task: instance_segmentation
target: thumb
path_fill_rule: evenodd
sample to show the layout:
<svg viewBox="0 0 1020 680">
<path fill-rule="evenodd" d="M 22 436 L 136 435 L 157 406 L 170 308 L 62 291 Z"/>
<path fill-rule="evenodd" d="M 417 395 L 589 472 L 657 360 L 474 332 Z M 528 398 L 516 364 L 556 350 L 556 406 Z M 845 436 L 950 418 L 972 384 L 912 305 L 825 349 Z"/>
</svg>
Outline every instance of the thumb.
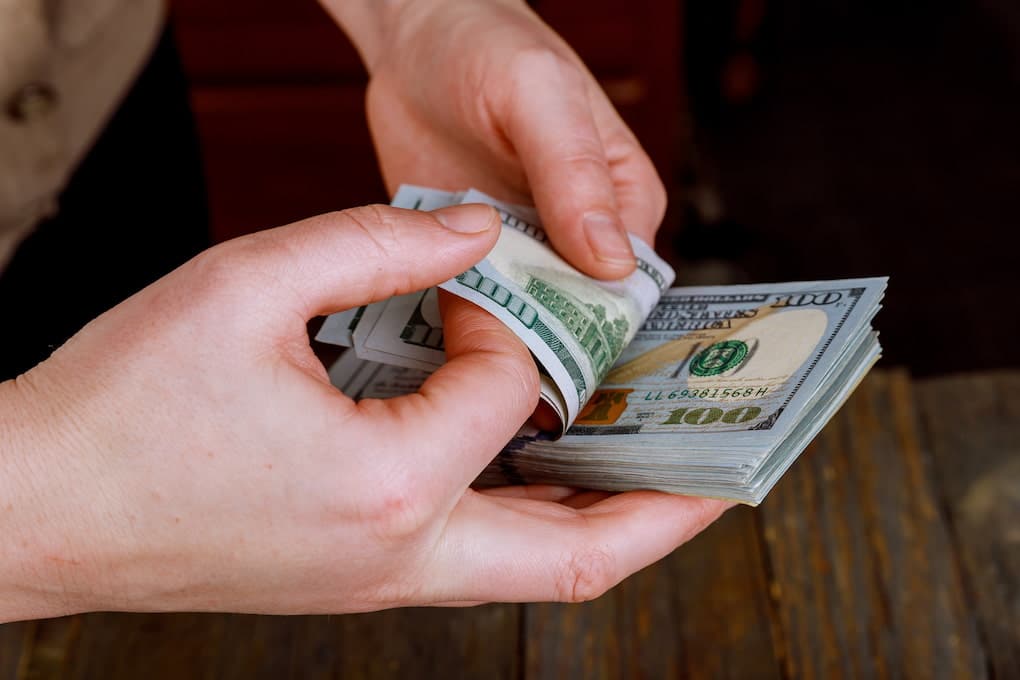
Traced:
<svg viewBox="0 0 1020 680">
<path fill-rule="evenodd" d="M 271 309 L 260 309 L 260 315 L 265 321 L 277 313 L 290 320 L 299 313 L 303 322 L 308 319 L 433 286 L 462 272 L 480 261 L 493 246 L 498 238 L 499 215 L 490 206 L 467 204 L 425 212 L 375 205 L 321 215 L 286 226 L 258 233 L 224 244 L 236 248 L 238 257 L 223 252 L 226 262 L 240 263 L 241 271 L 253 274 L 257 283 L 273 282 L 273 290 L 268 301 Z M 267 300 L 263 296 L 259 302 L 265 306 Z"/>
</svg>

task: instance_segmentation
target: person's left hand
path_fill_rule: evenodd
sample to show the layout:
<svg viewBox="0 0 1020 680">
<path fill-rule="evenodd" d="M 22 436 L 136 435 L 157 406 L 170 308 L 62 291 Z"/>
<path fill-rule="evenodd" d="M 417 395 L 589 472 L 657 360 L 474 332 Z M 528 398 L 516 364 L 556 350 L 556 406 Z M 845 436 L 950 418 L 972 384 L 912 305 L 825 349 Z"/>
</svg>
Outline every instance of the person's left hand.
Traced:
<svg viewBox="0 0 1020 680">
<path fill-rule="evenodd" d="M 324 0 L 324 4 L 340 18 L 362 53 L 371 74 L 368 96 L 368 117 L 386 184 L 391 193 L 403 182 L 456 190 L 473 186 L 505 200 L 535 203 L 554 247 L 575 266 L 589 275 L 608 279 L 624 277 L 636 266 L 626 231 L 652 244 L 665 210 L 666 193 L 649 158 L 585 66 L 567 44 L 519 0 L 431 1 L 380 3 L 356 13 L 357 1 Z"/>
<path fill-rule="evenodd" d="M 470 484 L 528 416 L 538 399 L 539 377 L 530 353 L 508 328 L 464 299 L 443 300 L 447 361 L 415 393 L 392 399 L 352 399 L 335 389 L 308 344 L 307 319 L 435 285 L 483 258 L 499 236 L 495 211 L 475 204 L 427 213 L 377 206 L 329 214 L 229 241 L 206 251 L 91 322 L 45 361 L 17 379 L 0 383 L 0 621 L 107 610 L 339 613 L 424 604 L 462 605 L 489 601 L 584 600 L 596 597 L 628 575 L 667 554 L 715 519 L 727 506 L 721 501 L 640 491 L 614 495 L 544 486 L 520 486 L 474 491 Z"/>
</svg>

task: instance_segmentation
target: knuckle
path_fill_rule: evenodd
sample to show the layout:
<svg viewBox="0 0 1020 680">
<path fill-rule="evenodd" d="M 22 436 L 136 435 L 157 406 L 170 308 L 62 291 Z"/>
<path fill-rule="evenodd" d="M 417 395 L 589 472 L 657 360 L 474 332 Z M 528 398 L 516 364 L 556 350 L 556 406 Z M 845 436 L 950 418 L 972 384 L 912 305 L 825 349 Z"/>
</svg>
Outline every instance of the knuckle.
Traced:
<svg viewBox="0 0 1020 680">
<path fill-rule="evenodd" d="M 287 247 L 287 240 L 279 238 L 276 230 L 266 230 L 245 235 L 217 245 L 202 252 L 190 261 L 195 279 L 203 281 L 241 283 L 250 275 L 260 273 L 265 267 L 265 262 Z"/>
<path fill-rule="evenodd" d="M 562 160 L 573 167 L 577 173 L 597 172 L 604 175 L 608 178 L 610 168 L 609 163 L 598 141 L 582 137 L 572 140 L 572 151 L 564 155 Z"/>
<path fill-rule="evenodd" d="M 346 231 L 350 233 L 351 247 L 357 250 L 357 254 L 381 260 L 385 259 L 395 250 L 399 240 L 396 235 L 397 228 L 391 214 L 379 205 L 366 205 L 331 214 L 329 218 L 341 223 Z"/>
<path fill-rule="evenodd" d="M 527 355 L 522 362 L 518 362 L 518 366 L 511 377 L 516 379 L 517 383 L 521 385 L 523 389 L 523 395 L 525 402 L 524 406 L 527 411 L 533 409 L 539 400 L 541 388 L 539 375 L 536 364 L 530 359 L 530 355 Z"/>
<path fill-rule="evenodd" d="M 238 242 L 230 242 L 201 252 L 188 262 L 187 271 L 189 279 L 200 291 L 217 288 L 225 284 L 233 282 L 237 278 L 238 270 L 231 258 L 231 251 L 239 250 Z"/>
<path fill-rule="evenodd" d="M 517 50 L 506 62 L 506 77 L 511 86 L 508 90 L 513 93 L 519 104 L 523 105 L 534 100 L 537 90 L 546 90 L 555 89 L 562 96 L 586 92 L 585 78 L 578 66 L 564 55 L 546 47 L 536 45 Z"/>
<path fill-rule="evenodd" d="M 367 522 L 377 536 L 386 542 L 404 542 L 421 535 L 430 524 L 433 517 L 432 505 L 410 475 L 397 470 L 391 470 L 389 475 L 378 483 L 372 499 L 367 503 L 365 510 Z"/>
<path fill-rule="evenodd" d="M 640 202 L 648 207 L 656 219 L 656 224 L 660 223 L 665 214 L 668 202 L 668 192 L 653 162 L 635 137 L 630 144 L 630 150 L 624 153 L 614 151 L 614 156 L 621 154 L 611 165 L 617 162 L 624 164 L 633 164 L 633 175 L 628 183 L 632 189 L 635 196 L 640 198 Z"/>
<path fill-rule="evenodd" d="M 529 412 L 533 410 L 538 401 L 541 389 L 539 373 L 535 362 L 527 351 L 519 351 L 512 362 L 504 362 L 503 370 L 510 384 L 521 386 L 520 395 L 522 402 L 517 408 Z"/>
<path fill-rule="evenodd" d="M 223 299 L 238 296 L 240 291 L 249 287 L 250 272 L 254 268 L 252 247 L 247 237 L 218 245 L 199 254 L 190 260 L 181 270 L 186 285 L 176 289 L 178 295 L 195 309 L 206 305 L 215 305 Z"/>
<path fill-rule="evenodd" d="M 520 404 L 515 404 L 515 411 L 531 411 L 537 402 L 540 390 L 540 379 L 536 364 L 526 346 L 507 337 L 505 328 L 492 328 L 486 318 L 485 325 L 462 325 L 460 333 L 455 340 L 458 353 L 483 363 L 486 371 L 494 374 L 494 384 L 513 385 L 521 387 L 517 392 L 521 400 Z"/>
<path fill-rule="evenodd" d="M 504 391 L 506 409 L 502 415 L 515 425 L 519 425 L 521 421 L 531 415 L 538 403 L 540 394 L 540 380 L 534 361 L 529 358 L 526 362 L 518 361 L 513 363 L 503 362 L 495 368 L 500 374 L 493 384 L 508 385 L 516 386 Z"/>
<path fill-rule="evenodd" d="M 273 263 L 285 256 L 290 247 L 284 239 L 280 239 L 271 231 L 250 234 L 221 244 L 200 253 L 186 264 L 181 273 L 185 275 L 187 283 L 178 292 L 191 308 L 221 310 L 225 303 L 237 309 L 244 308 L 261 307 L 282 284 L 278 270 Z M 235 315 L 235 321 L 241 322 L 240 315 Z M 249 319 L 256 326 L 256 319 Z"/>
<path fill-rule="evenodd" d="M 616 560 L 609 551 L 596 547 L 576 551 L 570 554 L 561 567 L 557 576 L 556 595 L 560 601 L 578 603 L 598 598 L 614 586 L 617 580 Z"/>
<path fill-rule="evenodd" d="M 668 203 L 668 194 L 663 182 L 653 170 L 654 181 L 650 182 L 648 186 L 648 201 L 656 217 L 655 222 L 657 226 L 664 219 Z"/>
<path fill-rule="evenodd" d="M 360 294 L 369 302 L 389 297 L 399 289 L 407 288 L 411 285 L 414 268 L 407 263 L 402 253 L 399 221 L 396 213 L 383 205 L 367 205 L 331 214 L 328 218 L 337 220 L 349 235 L 345 241 L 346 255 L 348 259 L 374 271 L 375 275 L 369 274 L 361 278 L 367 289 Z"/>
<path fill-rule="evenodd" d="M 567 79 L 575 79 L 580 83 L 576 67 L 565 58 L 551 49 L 537 45 L 518 50 L 508 62 L 512 72 L 516 78 L 532 78 L 536 75 L 554 75 L 563 77 Z"/>
</svg>

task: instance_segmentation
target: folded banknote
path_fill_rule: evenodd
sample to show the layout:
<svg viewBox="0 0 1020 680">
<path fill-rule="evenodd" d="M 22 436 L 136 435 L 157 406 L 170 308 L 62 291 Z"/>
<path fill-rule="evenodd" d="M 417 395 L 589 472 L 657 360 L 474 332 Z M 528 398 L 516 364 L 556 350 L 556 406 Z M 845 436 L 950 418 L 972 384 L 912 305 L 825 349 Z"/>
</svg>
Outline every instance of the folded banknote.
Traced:
<svg viewBox="0 0 1020 680">
<path fill-rule="evenodd" d="M 532 349 L 542 377 L 542 397 L 561 419 L 558 431 L 543 432 L 526 425 L 478 479 L 479 484 L 551 483 L 605 490 L 651 489 L 759 503 L 791 463 L 832 416 L 881 354 L 871 323 L 884 293 L 886 278 L 683 288 L 670 288 L 674 271 L 644 243 L 632 237 L 639 268 L 619 283 L 590 279 L 571 267 L 551 249 L 531 208 L 504 204 L 473 190 L 455 193 L 405 186 L 399 190 L 393 205 L 428 210 L 459 202 L 485 202 L 497 207 L 503 219 L 501 238 L 484 261 L 439 287 L 479 305 L 508 325 Z M 414 391 L 444 361 L 442 325 L 435 288 L 331 315 L 315 339 L 351 347 L 329 371 L 333 383 L 353 398 L 385 398 Z"/>
</svg>

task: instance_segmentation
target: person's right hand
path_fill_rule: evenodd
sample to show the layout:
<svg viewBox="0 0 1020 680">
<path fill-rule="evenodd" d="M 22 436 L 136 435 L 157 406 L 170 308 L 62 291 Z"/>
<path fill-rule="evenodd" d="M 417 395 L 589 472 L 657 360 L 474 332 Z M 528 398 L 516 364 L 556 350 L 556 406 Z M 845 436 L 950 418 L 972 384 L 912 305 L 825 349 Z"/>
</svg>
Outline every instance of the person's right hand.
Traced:
<svg viewBox="0 0 1020 680">
<path fill-rule="evenodd" d="M 725 506 L 719 502 L 647 492 L 571 497 L 568 490 L 536 486 L 475 492 L 468 486 L 535 407 L 538 391 L 537 370 L 525 347 L 497 320 L 462 300 L 445 301 L 448 361 L 416 394 L 396 399 L 354 402 L 335 389 L 310 349 L 305 322 L 322 314 L 435 285 L 482 259 L 498 235 L 495 211 L 478 205 L 449 208 L 429 214 L 375 206 L 326 215 L 216 246 L 97 319 L 36 368 L 0 388 L 0 619 L 40 617 L 89 610 L 186 610 L 297 613 L 364 611 L 403 605 L 589 599 L 670 551 L 714 519 Z"/>
<path fill-rule="evenodd" d="M 367 94 L 367 115 L 384 179 L 392 195 L 402 183 L 419 184 L 456 191 L 472 186 L 503 200 L 535 205 L 552 245 L 565 259 L 584 273 L 602 279 L 618 279 L 633 273 L 636 261 L 627 234 L 633 234 L 652 246 L 666 210 L 666 192 L 652 162 L 596 80 L 575 52 L 522 0 L 320 0 L 354 39 L 371 76 Z"/>
</svg>

